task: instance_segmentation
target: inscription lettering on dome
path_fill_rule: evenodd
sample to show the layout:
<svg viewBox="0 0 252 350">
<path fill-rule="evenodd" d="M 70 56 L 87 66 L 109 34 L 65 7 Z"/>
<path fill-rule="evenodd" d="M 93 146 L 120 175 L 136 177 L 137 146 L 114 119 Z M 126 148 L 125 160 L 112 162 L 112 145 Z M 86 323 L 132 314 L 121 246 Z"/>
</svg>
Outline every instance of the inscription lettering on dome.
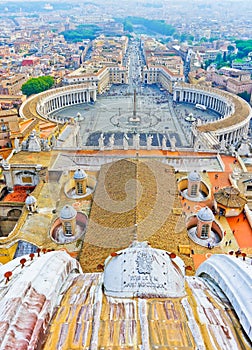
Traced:
<svg viewBox="0 0 252 350">
<path fill-rule="evenodd" d="M 136 262 L 138 274 L 150 274 L 152 269 L 153 256 L 148 252 L 144 251 L 139 251 L 137 254 Z"/>
</svg>

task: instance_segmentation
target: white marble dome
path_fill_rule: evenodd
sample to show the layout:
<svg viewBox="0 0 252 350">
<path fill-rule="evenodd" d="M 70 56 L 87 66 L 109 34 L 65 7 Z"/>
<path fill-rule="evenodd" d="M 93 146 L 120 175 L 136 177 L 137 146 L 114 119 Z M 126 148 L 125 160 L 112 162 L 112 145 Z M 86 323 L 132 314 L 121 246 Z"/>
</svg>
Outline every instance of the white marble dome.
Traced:
<svg viewBox="0 0 252 350">
<path fill-rule="evenodd" d="M 146 242 L 135 241 L 126 249 L 113 253 L 105 260 L 104 279 L 104 289 L 106 295 L 117 297 L 180 297 L 185 294 L 184 281 L 185 272 L 183 260 L 178 257 L 163 250 L 151 248 Z"/>
<path fill-rule="evenodd" d="M 83 169 L 77 169 L 74 174 L 74 179 L 77 180 L 84 179 L 88 176 L 87 175 Z"/>
<path fill-rule="evenodd" d="M 201 221 L 207 222 L 214 221 L 214 216 L 211 209 L 207 206 L 199 210 L 197 214 L 197 218 Z"/>
<path fill-rule="evenodd" d="M 67 220 L 75 218 L 77 214 L 77 212 L 73 207 L 69 205 L 65 205 L 62 209 L 60 213 L 60 219 L 65 220 Z"/>
<path fill-rule="evenodd" d="M 28 205 L 32 205 L 36 203 L 37 201 L 35 197 L 31 195 L 28 195 L 25 201 L 25 204 Z"/>
<path fill-rule="evenodd" d="M 201 181 L 201 177 L 199 173 L 195 170 L 191 172 L 190 172 L 188 176 L 188 180 L 193 181 Z"/>
</svg>

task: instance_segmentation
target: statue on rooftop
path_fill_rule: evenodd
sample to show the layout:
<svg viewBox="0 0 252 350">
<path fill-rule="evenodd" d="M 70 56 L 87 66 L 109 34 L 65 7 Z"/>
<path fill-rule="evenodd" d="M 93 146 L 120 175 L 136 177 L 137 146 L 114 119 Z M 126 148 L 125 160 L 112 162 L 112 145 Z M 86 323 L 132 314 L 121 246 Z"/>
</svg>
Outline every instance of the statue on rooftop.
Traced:
<svg viewBox="0 0 252 350">
<path fill-rule="evenodd" d="M 15 148 L 14 149 L 16 153 L 20 151 L 19 139 L 16 137 L 14 141 L 14 146 Z"/>
<path fill-rule="evenodd" d="M 50 142 L 51 148 L 54 148 L 56 145 L 56 139 L 55 135 L 52 135 Z"/>
<path fill-rule="evenodd" d="M 127 134 L 128 133 L 124 133 L 123 138 L 123 148 L 124 150 L 128 150 L 128 144 L 129 138 Z"/>
<path fill-rule="evenodd" d="M 109 147 L 112 151 L 114 147 L 115 138 L 114 135 L 114 132 L 109 138 Z"/>
<path fill-rule="evenodd" d="M 44 141 L 43 144 L 43 150 L 45 151 L 49 151 L 52 149 L 50 147 L 47 139 L 44 139 L 46 140 L 42 140 Z"/>
<path fill-rule="evenodd" d="M 133 146 L 135 150 L 139 150 L 140 146 L 140 137 L 139 133 L 137 133 L 133 135 Z"/>
<path fill-rule="evenodd" d="M 226 141 L 223 137 L 220 144 L 220 151 L 225 151 L 226 149 Z"/>
<path fill-rule="evenodd" d="M 150 134 L 147 138 L 147 150 L 150 150 L 151 148 L 153 136 L 151 135 Z"/>
<path fill-rule="evenodd" d="M 99 147 L 100 151 L 103 151 L 104 149 L 104 142 L 105 136 L 104 138 L 103 134 L 102 132 L 98 141 L 99 143 Z"/>
<path fill-rule="evenodd" d="M 171 151 L 175 151 L 176 150 L 175 145 L 176 147 L 176 141 L 177 143 L 176 137 L 173 135 L 170 140 L 171 150 Z"/>
<path fill-rule="evenodd" d="M 30 134 L 28 138 L 28 149 L 26 149 L 30 152 L 40 152 L 41 150 L 41 144 L 40 139 L 37 135 L 36 131 L 34 129 Z"/>
<path fill-rule="evenodd" d="M 166 149 L 166 145 L 167 139 L 165 135 L 163 135 L 162 142 L 162 150 L 165 150 Z"/>
</svg>

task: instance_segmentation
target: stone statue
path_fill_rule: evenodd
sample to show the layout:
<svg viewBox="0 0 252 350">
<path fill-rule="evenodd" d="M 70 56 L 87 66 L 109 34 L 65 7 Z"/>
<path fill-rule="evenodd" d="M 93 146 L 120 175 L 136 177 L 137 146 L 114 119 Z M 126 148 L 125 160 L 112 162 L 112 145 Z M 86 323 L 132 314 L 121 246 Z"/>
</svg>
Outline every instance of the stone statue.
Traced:
<svg viewBox="0 0 252 350">
<path fill-rule="evenodd" d="M 147 138 L 147 150 L 150 150 L 151 148 L 153 136 L 151 135 L 150 134 Z"/>
<path fill-rule="evenodd" d="M 115 137 L 114 139 L 114 134 L 112 134 L 109 138 L 109 147 L 112 151 L 114 147 Z"/>
<path fill-rule="evenodd" d="M 30 152 L 40 152 L 41 150 L 40 138 L 37 135 L 36 131 L 34 129 L 30 134 L 28 138 L 28 149 L 26 149 Z"/>
<path fill-rule="evenodd" d="M 139 133 L 135 134 L 133 136 L 133 145 L 134 149 L 139 150 L 140 146 L 140 137 Z"/>
<path fill-rule="evenodd" d="M 128 144 L 129 138 L 127 134 L 128 133 L 124 133 L 123 138 L 123 148 L 124 150 L 128 150 Z"/>
<path fill-rule="evenodd" d="M 54 148 L 56 145 L 56 139 L 55 135 L 52 135 L 50 142 L 51 146 L 51 148 Z"/>
<path fill-rule="evenodd" d="M 202 121 L 199 117 L 196 122 L 197 122 L 197 126 L 198 126 L 202 125 Z"/>
<path fill-rule="evenodd" d="M 165 135 L 163 135 L 162 142 L 162 150 L 166 150 L 166 144 L 167 140 Z"/>
<path fill-rule="evenodd" d="M 16 153 L 20 151 L 19 139 L 16 137 L 14 141 L 15 153 L 16 151 Z"/>
<path fill-rule="evenodd" d="M 224 138 L 222 138 L 220 145 L 220 149 L 221 151 L 225 151 L 226 149 L 226 142 Z"/>
<path fill-rule="evenodd" d="M 243 156 L 251 156 L 251 143 L 250 145 L 249 141 L 246 136 L 244 136 L 239 147 L 238 148 L 238 155 Z"/>
<path fill-rule="evenodd" d="M 232 155 L 233 157 L 237 157 L 238 153 L 237 154 L 236 149 L 234 145 L 232 144 L 228 145 L 227 144 L 227 149 L 226 154 Z"/>
<path fill-rule="evenodd" d="M 47 138 L 46 140 L 44 140 L 43 146 L 43 150 L 46 151 L 50 151 L 51 149 L 48 143 L 48 142 Z"/>
<path fill-rule="evenodd" d="M 3 170 L 10 170 L 10 165 L 6 159 L 5 161 L 4 157 L 1 162 L 1 164 L 3 168 Z"/>
<path fill-rule="evenodd" d="M 103 134 L 102 132 L 98 141 L 99 143 L 99 147 L 100 151 L 103 151 L 104 149 L 104 142 L 105 136 L 104 138 Z"/>
<path fill-rule="evenodd" d="M 27 140 L 23 140 L 25 141 L 22 141 L 21 146 L 22 151 L 26 151 L 28 146 Z"/>
<path fill-rule="evenodd" d="M 172 136 L 170 140 L 171 147 L 171 151 L 175 151 L 176 149 L 175 150 L 176 142 L 177 141 L 175 136 Z"/>
</svg>

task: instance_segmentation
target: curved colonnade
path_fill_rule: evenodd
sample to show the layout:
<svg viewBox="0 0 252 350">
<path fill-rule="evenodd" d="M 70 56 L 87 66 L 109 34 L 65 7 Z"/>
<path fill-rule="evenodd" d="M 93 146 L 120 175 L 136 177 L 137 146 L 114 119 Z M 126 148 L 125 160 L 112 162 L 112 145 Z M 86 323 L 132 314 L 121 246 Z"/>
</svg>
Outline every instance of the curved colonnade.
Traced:
<svg viewBox="0 0 252 350">
<path fill-rule="evenodd" d="M 65 123 L 67 120 L 49 115 L 53 113 L 53 112 L 65 107 L 77 104 L 85 103 L 89 103 L 91 101 L 96 101 L 97 87 L 92 83 L 87 83 L 83 84 L 79 84 L 67 86 L 65 87 L 52 89 L 38 94 L 27 99 L 22 105 L 19 112 L 21 117 L 26 118 L 40 118 L 49 120 L 54 121 L 58 123 Z"/>
<path fill-rule="evenodd" d="M 228 92 L 212 88 L 204 87 L 198 87 L 190 84 L 182 83 L 176 83 L 174 86 L 173 100 L 176 102 L 184 103 L 183 102 L 195 104 L 200 104 L 220 114 L 219 119 L 213 122 L 208 122 L 204 124 L 197 125 L 196 130 L 197 133 L 205 136 L 211 143 L 211 137 L 214 144 L 217 145 L 221 142 L 225 141 L 226 144 L 232 144 L 241 140 L 243 136 L 247 136 L 249 127 L 249 123 L 252 116 L 252 110 L 249 104 L 244 100 L 236 95 L 232 94 Z"/>
<path fill-rule="evenodd" d="M 201 264 L 197 271 L 197 276 L 207 275 L 218 285 L 228 298 L 240 320 L 240 322 L 249 338 L 252 339 L 252 303 L 251 299 L 252 271 L 252 266 L 239 259 L 227 255 L 215 254 Z"/>
<path fill-rule="evenodd" d="M 199 87 L 189 84 L 180 82 L 174 85 L 173 98 L 174 102 L 200 104 L 220 114 L 220 118 L 213 122 L 207 122 L 195 127 L 194 132 L 206 149 L 220 148 L 220 143 L 223 142 L 230 145 L 239 141 L 248 134 L 249 124 L 252 114 L 252 110 L 249 104 L 241 98 L 228 92 L 206 87 Z M 73 105 L 83 103 L 88 103 L 91 101 L 96 101 L 97 93 L 97 86 L 93 83 L 86 83 L 82 84 L 77 84 L 45 91 L 29 98 L 22 105 L 20 109 L 20 116 L 26 118 L 40 118 L 60 123 L 64 123 L 68 120 L 52 116 L 53 112 L 62 108 Z"/>
</svg>

